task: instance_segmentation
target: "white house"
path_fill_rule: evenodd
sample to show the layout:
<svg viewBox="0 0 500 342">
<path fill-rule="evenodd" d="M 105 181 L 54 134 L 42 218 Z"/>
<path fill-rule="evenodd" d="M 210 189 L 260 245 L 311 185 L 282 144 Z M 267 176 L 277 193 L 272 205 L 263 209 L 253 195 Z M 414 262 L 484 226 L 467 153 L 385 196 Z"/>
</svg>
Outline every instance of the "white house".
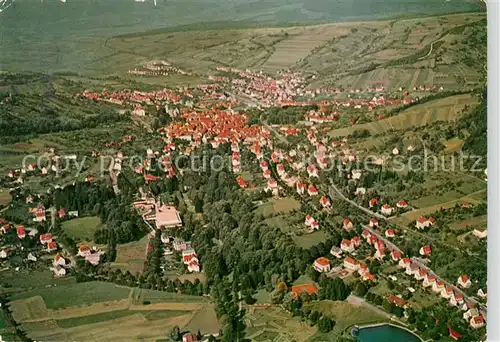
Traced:
<svg viewBox="0 0 500 342">
<path fill-rule="evenodd" d="M 313 265 L 314 269 L 319 272 L 322 273 L 329 272 L 331 268 L 330 260 L 324 257 L 319 257 L 321 258 L 316 259 Z"/>
<path fill-rule="evenodd" d="M 399 261 L 398 266 L 404 268 L 408 268 L 410 264 L 410 259 L 408 258 L 404 258 Z"/>
<path fill-rule="evenodd" d="M 350 219 L 346 218 L 348 219 L 344 219 L 343 224 L 343 228 L 348 231 L 352 230 L 354 228 L 353 224 L 350 220 Z"/>
<path fill-rule="evenodd" d="M 471 282 L 469 277 L 466 275 L 461 275 L 458 279 L 457 281 L 458 285 L 462 287 L 463 288 L 469 288 L 471 286 Z"/>
<path fill-rule="evenodd" d="M 194 261 L 194 260 L 188 264 L 188 268 L 187 266 L 189 272 L 200 272 L 200 266 L 198 261 Z"/>
<path fill-rule="evenodd" d="M 8 250 L 6 249 L 4 249 L 0 251 L 0 258 L 4 259 L 8 257 Z"/>
<path fill-rule="evenodd" d="M 444 281 L 440 280 L 436 280 L 432 286 L 432 291 L 437 293 L 441 293 L 445 287 L 445 285 Z"/>
<path fill-rule="evenodd" d="M 450 286 L 445 286 L 441 291 L 441 297 L 445 299 L 450 299 L 453 295 L 453 288 Z"/>
<path fill-rule="evenodd" d="M 477 308 L 473 307 L 474 308 L 469 308 L 465 313 L 464 311 L 463 318 L 465 320 L 470 320 L 470 318 L 474 317 L 479 315 L 479 312 Z M 464 305 L 466 305 L 465 303 Z"/>
<path fill-rule="evenodd" d="M 343 250 L 340 248 L 336 246 L 333 246 L 330 251 L 330 254 L 339 259 L 343 253 Z"/>
<path fill-rule="evenodd" d="M 450 304 L 454 306 L 460 306 L 464 304 L 464 296 L 463 294 L 458 292 L 454 292 L 451 297 L 450 300 Z"/>
<path fill-rule="evenodd" d="M 487 229 L 481 229 L 475 228 L 473 231 L 473 235 L 481 239 L 487 237 Z"/>
<path fill-rule="evenodd" d="M 358 270 L 360 266 L 359 267 L 359 262 L 354 259 L 350 257 L 346 257 L 343 264 L 345 268 L 349 270 L 354 271 Z"/>
<path fill-rule="evenodd" d="M 340 247 L 342 251 L 348 252 L 350 253 L 354 251 L 355 249 L 353 245 L 350 240 L 347 240 L 345 239 L 341 241 L 341 247 Z"/>
<path fill-rule="evenodd" d="M 366 188 L 360 187 L 358 187 L 355 192 L 355 195 L 365 195 L 366 193 Z"/>
<path fill-rule="evenodd" d="M 429 227 L 430 223 L 429 220 L 424 217 L 420 217 L 416 222 L 416 228 L 421 229 L 423 229 Z"/>
<path fill-rule="evenodd" d="M 393 210 L 393 209 L 390 205 L 386 204 L 384 205 L 383 205 L 381 209 L 381 213 L 388 216 L 392 214 Z"/>
<path fill-rule="evenodd" d="M 66 261 L 60 254 L 56 254 L 56 255 L 53 260 L 53 265 L 56 269 L 59 266 L 63 267 L 66 266 Z"/>
</svg>

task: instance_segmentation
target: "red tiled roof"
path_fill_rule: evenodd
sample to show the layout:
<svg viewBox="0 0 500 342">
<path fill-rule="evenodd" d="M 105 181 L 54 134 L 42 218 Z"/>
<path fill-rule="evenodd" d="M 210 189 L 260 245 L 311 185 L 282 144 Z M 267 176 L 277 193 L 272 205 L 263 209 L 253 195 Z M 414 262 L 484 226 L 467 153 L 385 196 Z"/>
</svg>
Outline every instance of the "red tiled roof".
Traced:
<svg viewBox="0 0 500 342">
<path fill-rule="evenodd" d="M 475 324 L 479 324 L 484 323 L 484 320 L 483 316 L 479 315 L 478 316 L 474 316 L 472 319 Z"/>
<path fill-rule="evenodd" d="M 291 292 L 298 296 L 299 296 L 303 293 L 306 292 L 310 295 L 312 295 L 314 293 L 318 294 L 318 290 L 316 286 L 316 285 L 311 283 L 311 284 L 296 285 L 292 286 Z"/>
<path fill-rule="evenodd" d="M 344 260 L 344 262 L 346 262 L 353 265 L 357 265 L 358 263 L 358 261 L 357 261 L 351 257 L 346 257 Z"/>
<path fill-rule="evenodd" d="M 454 339 L 456 340 L 462 337 L 463 336 L 450 327 L 448 327 L 449 332 L 449 336 Z"/>
<path fill-rule="evenodd" d="M 330 265 L 330 260 L 324 257 L 320 257 L 316 259 L 315 262 L 316 263 L 322 266 L 326 266 Z"/>
<path fill-rule="evenodd" d="M 401 298 L 394 295 L 392 295 L 386 298 L 390 302 L 395 304 L 396 306 L 403 307 L 407 304 L 407 301 Z"/>
</svg>

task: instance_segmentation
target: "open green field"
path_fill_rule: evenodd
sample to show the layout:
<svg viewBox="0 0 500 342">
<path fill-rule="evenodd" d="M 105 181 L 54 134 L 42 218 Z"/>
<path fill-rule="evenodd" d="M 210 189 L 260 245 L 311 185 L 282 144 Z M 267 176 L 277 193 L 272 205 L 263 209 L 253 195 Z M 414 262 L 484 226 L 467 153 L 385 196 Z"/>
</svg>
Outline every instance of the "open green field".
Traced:
<svg viewBox="0 0 500 342">
<path fill-rule="evenodd" d="M 82 241 L 90 241 L 93 239 L 93 235 L 96 230 L 102 227 L 102 225 L 99 217 L 92 216 L 90 217 L 84 217 L 73 219 L 63 222 L 62 226 L 66 233 L 73 238 Z"/>
<path fill-rule="evenodd" d="M 113 267 L 119 268 L 125 271 L 129 271 L 133 274 L 142 272 L 144 263 L 146 259 L 146 248 L 148 240 L 148 236 L 142 237 L 142 239 L 125 244 L 121 244 L 117 246 L 117 256 L 115 262 L 110 265 Z"/>
<path fill-rule="evenodd" d="M 9 189 L 4 188 L 0 188 L 0 205 L 8 205 L 11 201 L 11 196 L 9 192 Z"/>
<path fill-rule="evenodd" d="M 301 247 L 306 249 L 316 245 L 321 242 L 324 242 L 327 238 L 328 237 L 326 232 L 321 230 L 319 230 L 312 233 L 299 236 L 294 236 L 294 241 Z"/>
<path fill-rule="evenodd" d="M 128 298 L 130 292 L 129 288 L 115 285 L 110 283 L 102 282 L 87 282 L 85 283 L 78 283 L 61 286 L 46 288 L 41 288 L 34 291 L 28 291 L 24 293 L 12 296 L 11 300 L 25 299 L 37 296 L 41 296 L 49 309 L 55 309 L 67 307 L 68 305 L 75 306 L 86 305 L 99 302 L 112 301 Z"/>
<path fill-rule="evenodd" d="M 452 229 L 464 229 L 468 227 L 472 229 L 479 227 L 486 227 L 487 223 L 487 215 L 483 215 L 483 216 L 474 217 L 469 219 L 458 221 L 453 222 L 448 225 Z"/>
<path fill-rule="evenodd" d="M 300 203 L 293 198 L 285 197 L 287 198 L 270 199 L 265 203 L 259 206 L 257 210 L 258 213 L 267 216 L 276 213 L 286 213 L 291 211 L 300 209 Z"/>
<path fill-rule="evenodd" d="M 257 304 L 263 304 L 270 303 L 270 293 L 269 293 L 264 289 L 259 289 L 256 294 L 252 296 L 257 300 L 256 303 Z"/>
<path fill-rule="evenodd" d="M 11 288 L 26 289 L 31 289 L 42 288 L 53 285 L 57 286 L 70 285 L 76 284 L 75 277 L 54 278 L 53 273 L 47 269 L 42 271 L 38 270 L 16 272 L 11 270 L 0 272 L 0 284 Z"/>
<path fill-rule="evenodd" d="M 435 293 L 431 291 L 425 291 L 421 288 L 417 288 L 415 292 L 412 295 L 411 299 L 409 300 L 411 307 L 417 310 L 422 310 L 435 304 L 442 300 L 440 296 Z"/>
</svg>

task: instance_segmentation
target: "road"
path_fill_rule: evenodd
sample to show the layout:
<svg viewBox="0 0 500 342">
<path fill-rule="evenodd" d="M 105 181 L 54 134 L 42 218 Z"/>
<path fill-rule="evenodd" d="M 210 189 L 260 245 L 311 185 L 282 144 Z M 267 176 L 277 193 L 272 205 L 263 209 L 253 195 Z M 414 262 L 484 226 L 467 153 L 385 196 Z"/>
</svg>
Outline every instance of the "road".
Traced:
<svg viewBox="0 0 500 342">
<path fill-rule="evenodd" d="M 421 60 L 427 58 L 432 53 L 434 44 L 439 41 L 443 39 L 443 38 L 444 37 L 440 38 L 432 42 L 431 43 L 430 49 L 428 53 L 428 54 L 423 57 L 420 58 L 419 60 Z"/>
<path fill-rule="evenodd" d="M 363 229 L 364 229 L 370 232 L 371 235 L 375 235 L 376 236 L 378 240 L 382 240 L 387 247 L 392 250 L 398 251 L 404 254 L 402 250 L 396 245 L 386 238 L 384 235 L 380 234 L 367 225 L 363 225 Z"/>
<path fill-rule="evenodd" d="M 380 214 L 374 212 L 366 208 L 347 198 L 337 187 L 333 181 L 334 180 L 330 178 L 331 185 L 329 190 L 329 194 L 332 199 L 336 197 L 340 197 L 345 201 L 356 207 L 369 215 L 377 218 L 385 220 L 387 218 L 386 217 Z"/>
</svg>

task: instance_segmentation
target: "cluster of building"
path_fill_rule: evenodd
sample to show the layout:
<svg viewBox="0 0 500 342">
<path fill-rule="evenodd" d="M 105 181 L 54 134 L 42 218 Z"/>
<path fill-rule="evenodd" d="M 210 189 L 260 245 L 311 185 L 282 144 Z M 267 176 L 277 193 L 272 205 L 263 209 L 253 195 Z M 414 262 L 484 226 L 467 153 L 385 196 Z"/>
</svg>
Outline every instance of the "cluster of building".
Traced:
<svg viewBox="0 0 500 342">
<path fill-rule="evenodd" d="M 144 221 L 149 225 L 152 230 L 157 229 L 166 229 L 178 227 L 182 226 L 182 221 L 179 213 L 177 209 L 173 206 L 164 204 L 158 201 L 153 198 L 144 198 L 133 203 L 134 208 L 138 211 L 141 215 Z"/>
<path fill-rule="evenodd" d="M 422 282 L 422 286 L 429 289 L 438 294 L 444 299 L 448 300 L 451 305 L 459 308 L 464 311 L 463 318 L 469 322 L 472 328 L 479 328 L 485 325 L 485 319 L 480 311 L 477 303 L 473 301 L 466 301 L 464 293 L 455 286 L 448 284 L 437 276 L 431 270 L 424 266 L 413 261 L 409 258 L 402 258 L 398 264 L 400 267 L 405 269 L 405 274 L 412 276 L 417 280 Z M 457 285 L 463 288 L 469 288 L 471 285 L 471 281 L 467 275 L 463 275 L 458 278 Z"/>
<path fill-rule="evenodd" d="M 169 62 L 162 60 L 158 61 L 150 61 L 144 64 L 140 68 L 136 68 L 128 71 L 129 75 L 130 74 L 145 76 L 167 76 L 171 73 L 177 73 L 183 75 L 189 75 L 191 74 L 179 68 L 172 65 Z"/>
<path fill-rule="evenodd" d="M 89 263 L 95 266 L 99 265 L 102 255 L 104 255 L 104 252 L 94 247 L 92 248 L 85 244 L 83 244 L 78 247 L 78 250 L 77 255 L 83 258 Z"/>
<path fill-rule="evenodd" d="M 179 238 L 173 238 L 169 237 L 167 233 L 163 232 L 161 236 L 161 242 L 170 247 L 166 247 L 164 253 L 166 257 L 173 254 L 176 252 L 181 254 L 182 262 L 186 267 L 189 272 L 200 272 L 200 263 L 195 249 L 191 246 L 190 242 L 187 242 Z M 148 242 L 147 247 L 147 252 L 152 252 L 152 246 L 150 242 Z M 151 234 L 153 237 L 154 233 Z M 168 248 L 171 247 L 172 249 Z"/>
</svg>

